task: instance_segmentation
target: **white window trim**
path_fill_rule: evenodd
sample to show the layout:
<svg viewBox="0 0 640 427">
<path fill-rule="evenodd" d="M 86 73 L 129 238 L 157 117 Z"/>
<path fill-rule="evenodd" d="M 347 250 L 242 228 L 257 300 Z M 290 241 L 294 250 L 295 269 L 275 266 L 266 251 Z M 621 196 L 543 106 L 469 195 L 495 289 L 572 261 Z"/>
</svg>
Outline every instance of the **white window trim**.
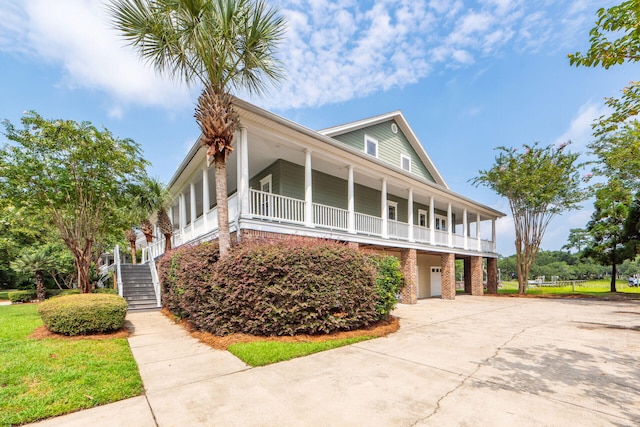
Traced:
<svg viewBox="0 0 640 427">
<path fill-rule="evenodd" d="M 375 154 L 371 156 L 378 158 L 378 151 L 379 153 L 378 146 L 379 148 L 378 140 L 372 137 L 365 134 L 364 139 L 364 151 L 366 154 L 371 155 L 368 151 L 367 148 L 368 142 L 372 142 L 374 144 L 375 148 Z"/>
<path fill-rule="evenodd" d="M 448 231 L 450 224 L 448 224 L 447 216 L 437 214 L 434 215 L 435 219 L 440 219 L 440 225 L 444 220 L 445 228 L 444 230 L 443 230 L 441 224 L 440 227 L 435 229 L 445 232 Z"/>
<path fill-rule="evenodd" d="M 425 223 L 424 227 L 428 228 L 429 222 L 429 218 L 428 213 L 427 211 L 422 209 L 418 209 L 418 220 L 417 225 L 420 226 L 420 216 L 424 215 L 425 219 Z"/>
<path fill-rule="evenodd" d="M 263 191 L 264 185 L 268 183 L 269 185 L 269 193 L 273 193 L 272 178 L 272 174 L 270 174 L 264 178 L 260 180 L 260 191 Z"/>
<path fill-rule="evenodd" d="M 387 219 L 389 220 L 398 221 L 398 203 L 394 201 L 389 201 L 388 199 L 387 204 Z M 393 219 L 390 218 L 388 214 L 389 214 L 389 208 L 392 207 L 393 207 L 395 212 L 395 218 Z"/>
<path fill-rule="evenodd" d="M 401 154 L 400 157 L 400 168 L 408 172 L 411 172 L 412 166 L 412 164 L 411 157 L 404 154 Z M 409 168 L 407 169 L 404 168 L 404 161 L 405 159 L 409 161 L 408 162 Z"/>
</svg>

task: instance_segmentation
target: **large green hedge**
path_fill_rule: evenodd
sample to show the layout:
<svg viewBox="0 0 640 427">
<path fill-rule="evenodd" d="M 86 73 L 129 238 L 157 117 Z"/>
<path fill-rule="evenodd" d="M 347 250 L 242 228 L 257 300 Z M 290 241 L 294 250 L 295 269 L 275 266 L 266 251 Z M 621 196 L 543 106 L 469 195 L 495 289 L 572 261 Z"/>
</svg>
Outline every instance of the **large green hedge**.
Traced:
<svg viewBox="0 0 640 427">
<path fill-rule="evenodd" d="M 124 298 L 117 295 L 103 294 L 77 294 L 53 298 L 39 304 L 38 312 L 44 324 L 50 331 L 71 336 L 114 331 L 119 329 L 123 326 L 127 310 L 127 304 Z"/>
<path fill-rule="evenodd" d="M 365 254 L 334 242 L 297 238 L 242 242 L 232 249 L 228 257 L 219 260 L 216 244 L 208 244 L 187 248 L 180 248 L 158 263 L 163 290 L 163 302 L 174 314 L 188 318 L 200 329 L 219 335 L 234 333 L 245 333 L 257 335 L 277 335 L 318 334 L 359 328 L 377 321 L 381 314 L 375 310 L 378 297 L 376 283 L 376 269 Z"/>
</svg>

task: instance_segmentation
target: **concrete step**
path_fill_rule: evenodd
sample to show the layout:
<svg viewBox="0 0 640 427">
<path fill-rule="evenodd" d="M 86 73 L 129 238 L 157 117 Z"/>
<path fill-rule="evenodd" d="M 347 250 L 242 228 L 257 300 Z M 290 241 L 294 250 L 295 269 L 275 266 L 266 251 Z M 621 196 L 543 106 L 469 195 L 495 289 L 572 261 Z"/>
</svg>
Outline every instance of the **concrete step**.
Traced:
<svg viewBox="0 0 640 427">
<path fill-rule="evenodd" d="M 157 305 L 155 301 L 151 302 L 143 302 L 129 303 L 128 305 L 128 309 L 129 311 L 140 310 L 158 310 L 160 309 Z"/>
</svg>

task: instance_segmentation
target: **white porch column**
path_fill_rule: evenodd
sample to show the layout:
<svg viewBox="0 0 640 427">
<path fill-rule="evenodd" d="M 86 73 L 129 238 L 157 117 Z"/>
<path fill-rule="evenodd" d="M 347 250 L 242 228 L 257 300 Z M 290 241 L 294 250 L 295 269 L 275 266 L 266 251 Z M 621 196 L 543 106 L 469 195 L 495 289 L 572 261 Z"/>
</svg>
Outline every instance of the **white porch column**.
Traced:
<svg viewBox="0 0 640 427">
<path fill-rule="evenodd" d="M 449 247 L 453 247 L 453 236 L 452 232 L 453 228 L 452 219 L 452 206 L 450 202 L 448 203 L 447 214 L 447 225 L 448 241 L 448 245 Z"/>
<path fill-rule="evenodd" d="M 494 219 L 491 220 L 492 228 L 492 240 L 493 250 L 495 253 L 496 249 L 496 220 Z"/>
<path fill-rule="evenodd" d="M 179 196 L 179 226 L 181 234 L 181 240 L 184 241 L 184 234 L 186 226 L 186 207 L 184 194 L 182 191 Z"/>
<path fill-rule="evenodd" d="M 313 204 L 312 181 L 311 150 L 307 149 L 305 151 L 305 217 L 305 226 L 310 227 L 314 227 L 313 212 Z"/>
<path fill-rule="evenodd" d="M 249 213 L 249 178 L 248 155 L 248 144 L 247 129 L 244 127 L 240 127 L 240 139 L 237 145 L 238 154 L 237 161 L 238 203 L 238 214 L 240 217 Z"/>
<path fill-rule="evenodd" d="M 195 231 L 196 209 L 196 196 L 195 185 L 192 181 L 190 184 L 190 212 L 191 226 L 192 238 L 195 237 Z"/>
<path fill-rule="evenodd" d="M 481 252 L 482 247 L 481 242 L 481 221 L 479 212 L 476 216 L 476 232 L 477 246 L 477 250 Z"/>
<path fill-rule="evenodd" d="M 409 189 L 408 200 L 408 237 L 410 242 L 414 242 L 414 228 L 413 205 L 413 189 L 411 188 Z"/>
<path fill-rule="evenodd" d="M 466 207 L 463 211 L 463 226 L 464 246 L 464 250 L 468 249 L 468 215 Z"/>
<path fill-rule="evenodd" d="M 430 197 L 429 210 L 429 216 L 430 244 L 435 244 L 435 218 L 434 201 L 434 197 L 432 196 Z"/>
<path fill-rule="evenodd" d="M 356 233 L 355 224 L 355 210 L 354 187 L 354 173 L 353 166 L 349 164 L 348 169 L 348 232 L 354 234 Z"/>
<path fill-rule="evenodd" d="M 208 229 L 208 217 L 207 213 L 209 212 L 210 206 L 209 188 L 208 171 L 207 167 L 203 167 L 202 171 L 203 187 L 203 195 L 202 193 L 203 201 L 203 223 L 206 229 Z"/>
<path fill-rule="evenodd" d="M 387 182 L 386 178 L 382 178 L 381 201 L 381 207 L 382 229 L 382 238 L 388 238 L 388 219 L 387 196 Z"/>
</svg>

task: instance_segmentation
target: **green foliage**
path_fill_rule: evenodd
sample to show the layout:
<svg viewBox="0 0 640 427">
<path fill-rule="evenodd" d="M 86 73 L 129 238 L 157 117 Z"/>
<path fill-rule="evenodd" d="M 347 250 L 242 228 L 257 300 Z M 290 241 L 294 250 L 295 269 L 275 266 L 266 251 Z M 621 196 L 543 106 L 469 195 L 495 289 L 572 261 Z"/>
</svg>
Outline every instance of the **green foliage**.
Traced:
<svg viewBox="0 0 640 427">
<path fill-rule="evenodd" d="M 50 331 L 72 336 L 101 332 L 106 332 L 118 330 L 123 326 L 127 308 L 127 304 L 124 298 L 116 295 L 98 294 L 82 294 L 78 295 L 69 295 L 51 299 L 41 303 L 38 307 L 38 312 L 44 324 Z"/>
<path fill-rule="evenodd" d="M 13 303 L 25 303 L 30 302 L 37 299 L 37 294 L 35 290 L 24 290 L 20 291 L 8 292 L 8 299 Z"/>
<path fill-rule="evenodd" d="M 524 145 L 521 153 L 516 148 L 498 147 L 499 153 L 492 168 L 479 171 L 480 175 L 473 180 L 473 184 L 486 186 L 508 199 L 515 225 L 517 266 L 521 293 L 525 292 L 530 269 L 533 263 L 548 225 L 553 217 L 563 212 L 579 208 L 579 203 L 586 198 L 586 193 L 580 189 L 580 179 L 577 162 L 578 154 L 564 151 L 568 145 L 539 147 L 537 143 L 532 145 Z"/>
<path fill-rule="evenodd" d="M 163 287 L 163 299 L 174 314 L 188 318 L 200 329 L 218 335 L 233 333 L 246 333 L 256 335 L 277 335 L 318 334 L 355 329 L 375 322 L 379 316 L 375 309 L 378 296 L 375 282 L 376 272 L 365 255 L 337 243 L 298 238 L 289 238 L 267 241 L 246 242 L 232 249 L 228 257 L 219 260 L 214 248 L 193 247 L 177 250 L 170 260 L 162 259 L 158 264 Z"/>
<path fill-rule="evenodd" d="M 403 275 L 401 269 L 400 261 L 396 257 L 372 253 L 368 255 L 369 259 L 377 269 L 376 285 L 376 289 L 378 297 L 375 308 L 381 318 L 385 318 L 395 307 L 398 300 L 398 296 L 401 292 L 405 284 Z"/>
<path fill-rule="evenodd" d="M 117 289 L 109 288 L 98 288 L 92 290 L 92 293 L 97 294 L 106 294 L 117 295 L 118 293 Z"/>
<path fill-rule="evenodd" d="M 288 342 L 266 341 L 256 341 L 249 343 L 242 343 L 234 344 L 228 347 L 228 351 L 233 354 L 247 364 L 253 367 L 264 366 L 270 364 L 305 356 L 311 354 L 365 341 L 374 338 L 367 336 L 356 337 L 324 341 L 322 342 Z"/>
<path fill-rule="evenodd" d="M 37 313 L 37 305 L 23 305 L 0 307 L 0 325 L 11 325 L 11 327 L 0 327 L 0 385 L 0 426 L 16 426 L 121 400 L 141 394 L 143 389 L 138 369 L 126 339 L 122 338 L 91 340 L 34 339 L 29 337 L 42 323 Z"/>
<path fill-rule="evenodd" d="M 0 151 L 0 195 L 12 201 L 15 206 L 40 217 L 45 216 L 56 227 L 59 236 L 72 253 L 81 288 L 87 293 L 89 289 L 89 271 L 95 242 L 102 242 L 106 236 L 124 228 L 125 212 L 130 210 L 132 188 L 136 186 L 145 175 L 146 161 L 142 160 L 140 148 L 133 140 L 116 138 L 106 129 L 100 130 L 86 122 L 79 123 L 69 120 L 46 120 L 35 112 L 29 112 L 22 117 L 23 129 L 18 129 L 8 121 L 4 121 L 5 134 L 9 141 Z"/>
<path fill-rule="evenodd" d="M 590 33 L 590 49 L 585 53 L 568 54 L 571 65 L 592 67 L 601 66 L 607 69 L 612 66 L 627 63 L 634 63 L 640 60 L 640 28 L 638 24 L 640 20 L 640 0 L 630 0 L 607 9 L 602 8 L 597 11 L 597 20 Z M 611 115 L 601 117 L 593 124 L 598 136 L 614 131 L 629 118 L 638 114 L 640 105 L 640 85 L 636 82 L 631 82 L 629 86 L 623 89 L 623 95 L 619 98 L 607 98 L 606 103 L 613 111 Z"/>
</svg>

